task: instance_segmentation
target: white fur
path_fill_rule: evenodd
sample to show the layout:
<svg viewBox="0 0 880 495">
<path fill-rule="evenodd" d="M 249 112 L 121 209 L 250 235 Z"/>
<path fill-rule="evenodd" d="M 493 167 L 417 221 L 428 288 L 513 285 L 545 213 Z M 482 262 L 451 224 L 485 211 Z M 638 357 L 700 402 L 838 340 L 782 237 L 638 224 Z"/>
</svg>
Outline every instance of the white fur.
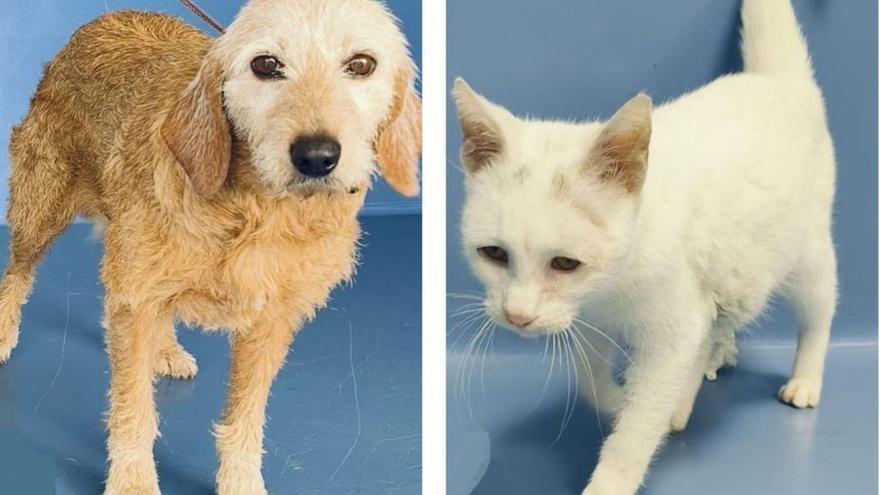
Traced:
<svg viewBox="0 0 880 495">
<path fill-rule="evenodd" d="M 500 324 L 531 337 L 559 331 L 596 348 L 590 357 L 607 356 L 615 347 L 580 322 L 585 320 L 625 341 L 635 350 L 622 390 L 601 358 L 591 360 L 590 372 L 580 382 L 595 381 L 600 409 L 617 415 L 614 431 L 602 447 L 600 460 L 585 495 L 633 494 L 640 486 L 652 456 L 667 432 L 684 429 L 704 374 L 712 378 L 719 367 L 736 363 L 734 332 L 761 313 L 772 293 L 780 293 L 792 303 L 802 326 L 793 378 L 780 391 L 781 399 L 797 407 L 815 406 L 819 400 L 825 355 L 836 298 L 836 270 L 831 228 L 835 159 L 821 92 L 814 81 L 808 54 L 789 0 L 745 0 L 743 5 L 745 73 L 722 77 L 705 87 L 651 111 L 647 98 L 634 98 L 610 123 L 574 123 L 520 120 L 471 91 L 462 81 L 455 90 L 461 116 L 495 125 L 503 137 L 503 153 L 482 165 L 469 167 L 462 230 L 464 248 L 476 274 L 486 285 L 486 311 Z M 591 173 L 590 153 L 603 131 L 610 129 L 625 135 L 632 130 L 652 132 L 644 184 L 633 192 Z M 486 245 L 505 247 L 511 259 L 506 269 L 480 257 L 476 249 Z M 585 263 L 573 273 L 554 272 L 548 265 L 554 256 L 572 257 Z M 505 323 L 505 313 L 536 319 L 523 329 Z"/>
<path fill-rule="evenodd" d="M 255 167 L 263 180 L 278 192 L 318 185 L 342 191 L 365 185 L 375 171 L 374 141 L 391 108 L 394 96 L 395 77 L 400 69 L 411 65 L 407 44 L 396 19 L 381 2 L 370 0 L 254 0 L 245 5 L 212 50 L 217 59 L 223 61 L 225 109 L 233 125 L 248 137 Z M 291 165 L 289 147 L 299 135 L 326 133 L 336 138 L 341 144 L 342 152 L 339 164 L 331 175 L 320 180 L 320 185 L 301 176 Z M 260 80 L 251 72 L 250 61 L 260 55 L 275 55 L 284 65 L 285 80 Z M 359 53 L 369 54 L 377 60 L 376 70 L 370 77 L 359 79 L 348 77 L 343 70 L 344 62 Z"/>
</svg>

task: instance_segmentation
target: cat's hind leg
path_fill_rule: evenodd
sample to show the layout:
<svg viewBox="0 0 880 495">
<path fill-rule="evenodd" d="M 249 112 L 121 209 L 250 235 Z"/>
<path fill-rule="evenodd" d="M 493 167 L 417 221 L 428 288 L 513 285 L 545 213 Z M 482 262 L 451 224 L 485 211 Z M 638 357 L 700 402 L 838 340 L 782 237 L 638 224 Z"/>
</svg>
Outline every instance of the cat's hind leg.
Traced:
<svg viewBox="0 0 880 495">
<path fill-rule="evenodd" d="M 778 391 L 779 398 L 784 402 L 798 408 L 815 407 L 819 402 L 821 393 L 825 358 L 830 336 L 831 324 L 835 310 L 837 294 L 837 278 L 836 259 L 830 232 L 826 231 L 822 236 L 807 245 L 804 253 L 786 286 L 785 295 L 792 305 L 799 323 L 799 335 L 796 358 L 792 375 L 788 382 Z"/>
<path fill-rule="evenodd" d="M 716 321 L 713 327 L 712 334 L 712 347 L 708 357 L 704 373 L 706 378 L 710 381 L 716 381 L 719 370 L 726 367 L 732 367 L 736 365 L 738 352 L 735 339 L 736 329 L 735 323 L 730 319 L 724 316 L 720 316 Z"/>
</svg>

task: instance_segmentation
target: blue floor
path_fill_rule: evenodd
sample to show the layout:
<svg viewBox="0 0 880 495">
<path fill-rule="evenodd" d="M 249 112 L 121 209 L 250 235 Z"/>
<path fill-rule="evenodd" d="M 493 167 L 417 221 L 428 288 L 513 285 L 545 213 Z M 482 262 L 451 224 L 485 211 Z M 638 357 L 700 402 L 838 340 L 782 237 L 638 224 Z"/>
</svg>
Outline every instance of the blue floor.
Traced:
<svg viewBox="0 0 880 495">
<path fill-rule="evenodd" d="M 328 308 L 299 333 L 287 363 L 273 387 L 268 414 L 263 471 L 268 490 L 274 495 L 343 493 L 408 495 L 420 492 L 421 432 L 420 216 L 365 217 L 362 262 L 354 285 L 337 288 Z M 21 341 L 9 364 L 0 368 L 0 484 L 2 493 L 36 495 L 47 493 L 89 495 L 101 493 L 106 460 L 104 423 L 108 370 L 100 322 L 102 289 L 96 276 L 101 244 L 88 240 L 89 226 L 76 224 L 62 236 L 40 268 L 34 293 L 23 311 Z M 211 426 L 220 416 L 228 365 L 228 346 L 225 336 L 180 329 L 180 342 L 198 359 L 199 375 L 192 381 L 161 380 L 155 387 L 162 433 L 155 450 L 164 495 L 213 494 L 216 461 Z M 8 233 L 0 231 L 0 243 L 5 246 Z"/>
<path fill-rule="evenodd" d="M 835 337 L 828 356 L 822 402 L 816 410 L 796 410 L 777 401 L 775 392 L 786 380 L 794 358 L 794 324 L 789 313 L 782 308 L 740 338 L 739 366 L 722 372 L 715 383 L 704 382 L 688 430 L 669 439 L 656 458 L 641 495 L 877 495 L 878 381 L 877 338 L 875 297 L 853 298 L 842 303 L 834 330 Z M 557 441 L 563 421 L 569 387 L 567 375 L 558 367 L 550 374 L 551 358 L 543 359 L 544 341 L 520 339 L 502 329 L 496 330 L 491 351 L 466 358 L 466 343 L 473 332 L 458 328 L 448 335 L 447 483 L 449 495 L 549 495 L 579 495 L 595 465 L 607 422 L 599 426 L 594 411 L 578 399 L 570 422 Z M 476 284 L 461 270 L 453 269 L 447 286 L 456 294 L 477 290 Z M 449 302 L 450 314 L 464 303 L 453 295 Z M 466 370 L 465 386 L 459 384 L 459 371 Z M 452 327 L 462 319 L 449 318 Z"/>
</svg>

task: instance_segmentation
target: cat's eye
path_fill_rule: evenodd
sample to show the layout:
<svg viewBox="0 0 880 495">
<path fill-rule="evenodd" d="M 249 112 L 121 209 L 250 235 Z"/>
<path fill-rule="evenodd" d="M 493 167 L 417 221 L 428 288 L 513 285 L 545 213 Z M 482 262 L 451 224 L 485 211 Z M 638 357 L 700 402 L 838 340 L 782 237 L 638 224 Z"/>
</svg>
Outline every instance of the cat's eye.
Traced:
<svg viewBox="0 0 880 495">
<path fill-rule="evenodd" d="M 252 72 L 258 77 L 262 79 L 279 79 L 285 77 L 281 71 L 284 66 L 282 62 L 276 57 L 269 55 L 262 55 L 253 59 L 250 64 Z"/>
<path fill-rule="evenodd" d="M 360 78 L 364 78 L 369 76 L 375 71 L 377 64 L 376 59 L 369 55 L 363 54 L 357 54 L 346 62 L 344 66 L 345 73 L 350 76 Z"/>
<path fill-rule="evenodd" d="M 478 253 L 484 258 L 500 266 L 507 266 L 509 259 L 507 251 L 500 247 L 496 246 L 484 246 L 477 249 Z"/>
<path fill-rule="evenodd" d="M 551 260 L 550 265 L 552 269 L 557 271 L 564 272 L 571 272 L 575 270 L 580 267 L 582 263 L 575 259 L 564 257 L 556 257 Z"/>
</svg>

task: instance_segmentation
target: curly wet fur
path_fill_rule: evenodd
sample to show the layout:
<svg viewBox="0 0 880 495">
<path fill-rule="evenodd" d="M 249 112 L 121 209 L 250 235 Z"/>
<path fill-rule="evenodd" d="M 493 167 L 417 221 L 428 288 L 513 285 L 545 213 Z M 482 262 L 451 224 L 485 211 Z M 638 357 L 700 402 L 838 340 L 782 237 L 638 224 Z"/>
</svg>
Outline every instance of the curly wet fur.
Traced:
<svg viewBox="0 0 880 495">
<path fill-rule="evenodd" d="M 11 144 L 12 163 L 8 217 L 11 233 L 10 258 L 0 289 L 0 362 L 6 361 L 17 343 L 20 308 L 28 296 L 39 257 L 76 214 L 107 220 L 101 275 L 106 289 L 104 322 L 111 367 L 108 452 L 110 465 L 105 494 L 156 494 L 159 490 L 151 446 L 159 431 L 152 393 L 154 374 L 188 379 L 198 371 L 194 358 L 177 343 L 173 322 L 177 320 L 231 332 L 232 359 L 226 408 L 215 432 L 220 463 L 216 487 L 222 495 L 266 494 L 260 471 L 265 407 L 271 385 L 297 329 L 324 305 L 332 288 L 353 275 L 359 229 L 356 216 L 368 188 L 373 163 L 339 164 L 356 184 L 279 190 L 277 179 L 253 160 L 257 129 L 227 124 L 227 119 L 270 118 L 292 130 L 307 108 L 313 125 L 335 126 L 343 100 L 301 101 L 298 113 L 265 115 L 241 105 L 230 111 L 219 91 L 237 76 L 228 73 L 236 55 L 228 38 L 247 38 L 251 11 L 263 16 L 268 9 L 282 9 L 285 15 L 314 16 L 353 11 L 392 35 L 378 41 L 394 52 L 371 88 L 372 103 L 349 103 L 366 107 L 357 128 L 333 127 L 352 148 L 372 144 L 380 166 L 392 185 L 408 195 L 418 191 L 415 163 L 419 152 L 420 103 L 413 89 L 414 70 L 395 22 L 381 4 L 364 0 L 338 0 L 324 6 L 314 1 L 254 0 L 217 42 L 173 17 L 131 11 L 107 14 L 81 28 L 46 69 L 24 122 L 14 129 Z M 305 74 L 294 84 L 323 84 L 322 94 L 335 94 L 328 87 L 349 82 L 322 81 L 321 75 Z"/>
</svg>

